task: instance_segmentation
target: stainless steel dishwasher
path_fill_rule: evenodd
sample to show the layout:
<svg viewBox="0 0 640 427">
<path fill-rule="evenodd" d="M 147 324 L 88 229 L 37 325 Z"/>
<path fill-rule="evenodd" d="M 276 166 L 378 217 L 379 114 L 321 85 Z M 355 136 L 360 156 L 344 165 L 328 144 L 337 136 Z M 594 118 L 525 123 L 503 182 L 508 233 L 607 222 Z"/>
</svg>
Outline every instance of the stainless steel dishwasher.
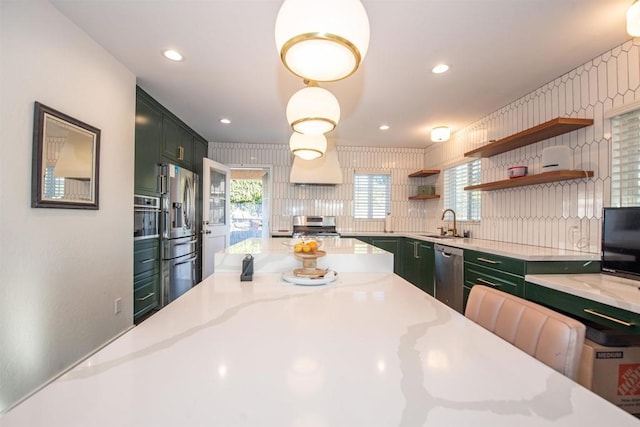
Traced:
<svg viewBox="0 0 640 427">
<path fill-rule="evenodd" d="M 435 244 L 435 297 L 458 312 L 462 313 L 463 309 L 463 249 L 452 247 L 439 244 Z"/>
</svg>

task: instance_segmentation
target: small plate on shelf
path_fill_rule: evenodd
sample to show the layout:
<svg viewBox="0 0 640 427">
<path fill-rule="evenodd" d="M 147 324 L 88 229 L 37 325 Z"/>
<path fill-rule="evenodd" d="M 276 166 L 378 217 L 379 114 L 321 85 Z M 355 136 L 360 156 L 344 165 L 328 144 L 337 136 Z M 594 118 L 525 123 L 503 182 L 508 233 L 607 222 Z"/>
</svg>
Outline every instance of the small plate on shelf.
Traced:
<svg viewBox="0 0 640 427">
<path fill-rule="evenodd" d="M 323 277 L 304 277 L 296 275 L 293 271 L 284 272 L 282 275 L 282 279 L 287 282 L 298 285 L 309 286 L 324 285 L 335 281 L 337 277 L 337 272 L 330 270 L 325 273 Z"/>
</svg>

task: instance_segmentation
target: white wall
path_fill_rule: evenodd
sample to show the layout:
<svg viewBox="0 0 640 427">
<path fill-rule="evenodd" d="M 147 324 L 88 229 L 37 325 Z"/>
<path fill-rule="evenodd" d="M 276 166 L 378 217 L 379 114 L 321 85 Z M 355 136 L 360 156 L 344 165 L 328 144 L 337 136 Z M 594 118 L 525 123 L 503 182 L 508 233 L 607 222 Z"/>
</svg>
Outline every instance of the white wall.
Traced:
<svg viewBox="0 0 640 427">
<path fill-rule="evenodd" d="M 442 192 L 442 174 L 434 177 L 408 179 L 407 174 L 422 169 L 439 169 L 471 160 L 464 157 L 464 153 L 485 144 L 491 139 L 499 139 L 560 116 L 595 119 L 593 126 L 493 157 L 482 160 L 483 182 L 506 179 L 506 167 L 527 164 L 531 173 L 540 173 L 541 150 L 547 146 L 566 145 L 573 150 L 574 168 L 594 170 L 593 178 L 482 193 L 482 219 L 481 223 L 461 224 L 458 229 L 471 231 L 473 237 L 531 245 L 598 253 L 600 244 L 601 210 L 610 203 L 610 147 L 607 135 L 611 123 L 603 117 L 607 110 L 640 99 L 640 38 L 614 48 L 502 108 L 457 131 L 450 141 L 423 149 L 401 149 L 362 147 L 336 147 L 346 183 L 335 187 L 293 187 L 288 181 L 291 159 L 287 144 L 244 144 L 210 143 L 210 157 L 223 163 L 266 163 L 274 165 L 272 229 L 290 228 L 291 216 L 301 214 L 336 215 L 339 228 L 343 231 L 383 231 L 383 222 L 355 222 L 352 217 L 352 177 L 354 168 L 392 172 L 392 211 L 396 231 L 435 231 L 441 225 L 442 199 L 417 201 L 407 200 L 419 184 L 436 184 L 438 194 Z"/>
<path fill-rule="evenodd" d="M 482 193 L 482 220 L 480 224 L 466 227 L 473 230 L 474 236 L 486 239 L 597 253 L 600 249 L 602 207 L 610 205 L 611 168 L 610 149 L 610 120 L 604 118 L 607 111 L 640 99 L 640 37 L 618 46 L 475 122 L 457 132 L 450 141 L 427 150 L 425 157 L 425 167 L 440 167 L 465 161 L 463 153 L 484 145 L 487 140 L 502 138 L 558 117 L 594 118 L 592 126 L 493 157 L 482 160 L 482 182 L 489 182 L 507 179 L 506 170 L 509 166 L 527 165 L 530 173 L 541 173 L 541 153 L 545 147 L 563 145 L 572 148 L 574 169 L 594 170 L 592 178 Z M 430 228 L 439 222 L 430 219 Z"/>
<path fill-rule="evenodd" d="M 0 411 L 8 407 L 101 345 L 132 325 L 132 215 L 135 96 L 135 76 L 46 1 L 3 1 L 0 6 L 0 206 Z M 33 117 L 34 100 L 101 129 L 99 210 L 34 209 L 30 206 Z M 114 300 L 122 297 L 122 312 L 114 316 Z"/>
<path fill-rule="evenodd" d="M 273 165 L 271 212 L 271 230 L 292 229 L 292 215 L 331 215 L 336 216 L 337 227 L 341 233 L 365 231 L 384 232 L 384 221 L 356 221 L 353 217 L 353 182 L 354 170 L 379 173 L 390 173 L 392 182 L 391 197 L 391 212 L 395 231 L 423 231 L 426 227 L 426 217 L 437 215 L 437 203 L 431 200 L 408 200 L 409 196 L 417 194 L 417 187 L 421 184 L 433 183 L 435 178 L 409 178 L 408 175 L 424 168 L 424 149 L 337 146 L 337 153 L 345 183 L 335 186 L 295 186 L 288 181 L 293 157 L 287 141 L 282 144 L 222 143 L 209 143 L 209 157 L 224 164 L 266 164 Z"/>
</svg>

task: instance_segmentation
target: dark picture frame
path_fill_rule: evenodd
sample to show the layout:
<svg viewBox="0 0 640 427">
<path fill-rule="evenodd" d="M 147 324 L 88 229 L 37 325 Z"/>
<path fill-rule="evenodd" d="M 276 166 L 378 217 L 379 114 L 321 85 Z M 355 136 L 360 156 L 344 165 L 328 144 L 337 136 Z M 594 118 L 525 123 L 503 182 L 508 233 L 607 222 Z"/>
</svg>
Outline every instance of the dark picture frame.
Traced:
<svg viewBox="0 0 640 427">
<path fill-rule="evenodd" d="M 83 122 L 36 101 L 34 107 L 34 120 L 32 170 L 32 197 L 31 208 L 99 209 L 99 177 L 100 129 Z"/>
</svg>

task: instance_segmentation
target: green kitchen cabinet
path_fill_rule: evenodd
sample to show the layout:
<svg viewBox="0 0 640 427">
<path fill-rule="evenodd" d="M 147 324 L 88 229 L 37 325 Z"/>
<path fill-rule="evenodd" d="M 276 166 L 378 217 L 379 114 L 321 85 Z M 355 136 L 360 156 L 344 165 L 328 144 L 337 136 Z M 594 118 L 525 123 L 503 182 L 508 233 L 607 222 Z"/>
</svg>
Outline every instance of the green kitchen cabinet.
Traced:
<svg viewBox="0 0 640 427">
<path fill-rule="evenodd" d="M 405 239 L 401 237 L 373 236 L 352 236 L 361 241 L 387 251 L 394 255 L 394 273 L 400 275 L 401 275 L 402 269 L 401 242 Z"/>
<path fill-rule="evenodd" d="M 162 111 L 143 91 L 139 91 L 136 100 L 135 142 L 134 193 L 150 196 L 157 196 L 159 191 L 158 184 L 159 144 L 162 137 L 162 122 L 163 116 Z"/>
<path fill-rule="evenodd" d="M 158 238 L 134 241 L 134 289 L 133 293 L 134 317 L 134 323 L 142 317 L 160 305 L 160 243 Z"/>
<path fill-rule="evenodd" d="M 600 266 L 599 262 L 569 261 L 529 261 L 472 250 L 464 250 L 464 280 L 463 299 L 465 308 L 469 292 L 474 285 L 479 284 L 492 287 L 517 296 L 528 299 L 525 289 L 524 275 L 529 274 L 557 274 L 594 273 L 599 272 Z"/>
<path fill-rule="evenodd" d="M 434 250 L 433 243 L 427 241 L 405 238 L 403 244 L 403 257 L 402 255 L 403 264 L 402 275 L 405 279 L 432 296 L 434 296 L 435 283 L 434 270 L 434 259 L 435 255 Z"/>
<path fill-rule="evenodd" d="M 190 130 L 177 119 L 165 114 L 163 120 L 162 155 L 164 162 L 173 163 L 191 170 L 195 170 L 194 165 L 194 137 Z"/>
<path fill-rule="evenodd" d="M 584 321 L 601 325 L 608 329 L 619 331 L 629 334 L 640 335 L 640 314 L 629 311 L 553 289 L 527 282 L 525 285 L 525 293 L 527 299 L 577 318 Z"/>
<path fill-rule="evenodd" d="M 394 273 L 402 276 L 402 250 L 401 243 L 404 239 L 401 237 L 372 237 L 370 244 L 379 248 L 386 250 L 394 255 Z"/>
</svg>

